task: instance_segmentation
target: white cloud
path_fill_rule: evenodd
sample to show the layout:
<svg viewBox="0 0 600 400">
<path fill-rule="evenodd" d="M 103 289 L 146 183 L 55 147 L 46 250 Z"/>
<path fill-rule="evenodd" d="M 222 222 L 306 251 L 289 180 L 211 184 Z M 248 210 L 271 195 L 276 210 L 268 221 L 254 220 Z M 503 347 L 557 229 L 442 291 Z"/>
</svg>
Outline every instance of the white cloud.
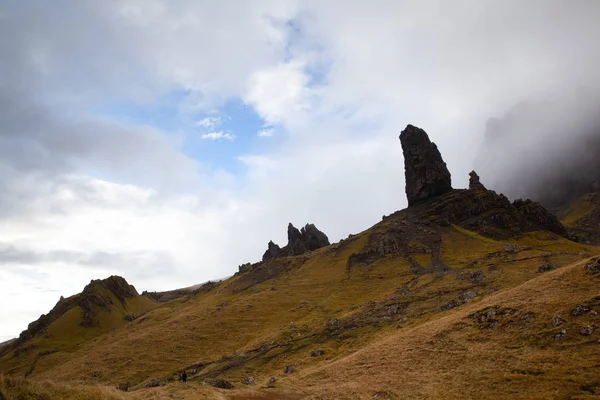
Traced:
<svg viewBox="0 0 600 400">
<path fill-rule="evenodd" d="M 195 125 L 198 127 L 209 128 L 213 128 L 221 124 L 221 118 L 219 117 L 206 117 L 198 121 Z"/>
<path fill-rule="evenodd" d="M 224 133 L 223 131 L 220 131 L 216 132 L 212 132 L 204 134 L 201 135 L 201 139 L 216 140 L 233 140 L 237 137 L 235 135 L 228 133 Z"/>
<path fill-rule="evenodd" d="M 180 286 L 181 282 L 198 282 L 227 275 L 230 270 L 223 268 L 223 261 L 229 266 L 237 265 L 235 258 L 224 259 L 220 247 L 228 242 L 219 226 L 227 222 L 239 207 L 228 194 L 213 191 L 208 198 L 189 195 L 161 196 L 153 191 L 128 185 L 120 185 L 83 176 L 72 176 L 63 185 L 51 189 L 42 204 L 36 204 L 34 214 L 4 219 L 5 229 L 0 234 L 0 244 L 9 243 L 16 247 L 7 255 L 6 246 L 1 246 L 0 291 L 18 300 L 10 310 L 0 312 L 1 326 L 0 335 L 17 333 L 40 314 L 49 310 L 61 295 L 70 295 L 80 291 L 90 280 L 117 274 L 123 276 L 139 290 L 172 288 Z M 59 204 L 64 211 L 56 214 L 54 204 Z"/>
<path fill-rule="evenodd" d="M 266 128 L 258 131 L 257 134 L 258 137 L 271 137 L 275 134 L 275 130 L 272 128 Z"/>
<path fill-rule="evenodd" d="M 289 62 L 259 70 L 250 76 L 244 100 L 249 104 L 254 107 L 261 117 L 268 123 L 273 125 L 281 122 L 295 113 L 310 110 L 312 92 L 308 87 L 309 77 L 300 62 Z"/>
</svg>

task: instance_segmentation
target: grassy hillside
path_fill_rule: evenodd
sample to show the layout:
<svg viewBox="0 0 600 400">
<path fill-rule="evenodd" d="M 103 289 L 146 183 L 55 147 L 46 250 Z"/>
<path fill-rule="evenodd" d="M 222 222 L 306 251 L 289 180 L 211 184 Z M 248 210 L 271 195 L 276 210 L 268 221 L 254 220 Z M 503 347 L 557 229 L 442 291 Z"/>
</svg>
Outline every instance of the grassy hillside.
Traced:
<svg viewBox="0 0 600 400">
<path fill-rule="evenodd" d="M 503 198 L 488 192 L 454 191 L 430 204 L 394 213 L 363 233 L 301 256 L 280 258 L 252 265 L 247 271 L 199 291 L 158 305 L 142 295 L 140 309 L 154 308 L 128 323 L 122 317 L 133 305 L 125 304 L 126 310 L 96 313 L 94 326 L 80 327 L 81 310 L 74 308 L 52 323 L 44 334 L 24 343 L 25 351 L 6 354 L 0 359 L 0 371 L 18 374 L 28 373 L 31 379 L 94 385 L 128 385 L 131 398 L 284 399 L 307 398 L 520 398 L 559 398 L 590 395 L 596 390 L 598 330 L 585 337 L 579 331 L 594 324 L 598 316 L 588 312 L 576 318 L 570 314 L 577 305 L 600 308 L 599 275 L 586 275 L 582 262 L 600 253 L 599 247 L 572 242 L 553 232 L 527 230 L 538 218 L 545 224 L 553 223 L 533 204 L 523 203 L 524 217 Z M 176 373 L 185 368 L 190 378 L 187 385 L 177 382 Z M 231 382 L 232 390 L 211 387 L 215 379 Z M 552 326 L 554 316 L 561 319 L 561 325 Z M 112 305 L 124 304 L 112 298 Z M 271 377 L 275 382 L 266 387 Z"/>
<path fill-rule="evenodd" d="M 42 316 L 39 320 L 31 324 L 29 329 L 22 334 L 20 339 L 0 350 L 0 368 L 2 372 L 22 376 L 26 376 L 43 371 L 68 358 L 85 343 L 94 338 L 109 332 L 117 330 L 127 324 L 129 320 L 133 319 L 156 307 L 157 303 L 148 297 L 135 294 L 127 297 L 120 296 L 100 281 L 93 281 L 82 293 L 66 299 L 62 298 L 54 309 L 47 315 Z"/>
<path fill-rule="evenodd" d="M 399 330 L 373 342 L 354 354 L 331 363 L 299 373 L 290 379 L 290 385 L 299 385 L 303 382 L 309 382 L 316 387 L 315 393 L 327 394 L 329 398 L 370 398 L 376 393 L 385 393 L 388 398 L 504 398 L 508 399 L 595 398 L 600 394 L 600 382 L 598 378 L 600 354 L 600 337 L 597 332 L 584 335 L 599 323 L 598 314 L 588 309 L 600 309 L 600 275 L 587 275 L 584 269 L 585 260 L 546 274 L 458 309 Z"/>
<path fill-rule="evenodd" d="M 123 394 L 114 388 L 98 386 L 83 386 L 59 384 L 46 381 L 40 381 L 40 382 L 4 376 L 0 375 L 0 399 L 13 400 L 107 400 L 122 400 L 126 398 Z"/>
<path fill-rule="evenodd" d="M 595 192 L 584 195 L 559 211 L 558 216 L 569 232 L 579 242 L 600 245 L 600 192 Z"/>
</svg>

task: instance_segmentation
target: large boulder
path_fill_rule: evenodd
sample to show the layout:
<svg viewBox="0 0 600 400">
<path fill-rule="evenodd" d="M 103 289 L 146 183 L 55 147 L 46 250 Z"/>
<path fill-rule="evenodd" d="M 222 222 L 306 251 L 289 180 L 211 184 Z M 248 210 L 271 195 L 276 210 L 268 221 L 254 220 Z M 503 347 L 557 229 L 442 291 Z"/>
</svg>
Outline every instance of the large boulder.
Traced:
<svg viewBox="0 0 600 400">
<path fill-rule="evenodd" d="M 419 128 L 409 124 L 401 133 L 400 138 L 404 156 L 405 170 L 406 192 L 409 207 L 410 206 L 424 200 L 442 195 L 452 190 L 450 173 L 435 143 L 431 142 L 426 132 Z"/>
</svg>

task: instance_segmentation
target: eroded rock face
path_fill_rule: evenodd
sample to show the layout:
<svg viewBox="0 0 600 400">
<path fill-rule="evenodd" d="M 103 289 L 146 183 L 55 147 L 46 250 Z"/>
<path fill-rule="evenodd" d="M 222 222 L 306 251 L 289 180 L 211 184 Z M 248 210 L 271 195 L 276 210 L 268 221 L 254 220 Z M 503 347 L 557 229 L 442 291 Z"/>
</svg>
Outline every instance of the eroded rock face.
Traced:
<svg viewBox="0 0 600 400">
<path fill-rule="evenodd" d="M 263 255 L 262 260 L 265 261 L 278 257 L 281 251 L 281 249 L 278 245 L 271 241 L 270 240 L 268 244 L 268 248 L 266 251 Z"/>
<path fill-rule="evenodd" d="M 425 131 L 412 125 L 408 125 L 401 133 L 400 138 L 404 156 L 405 170 L 406 192 L 409 206 L 430 198 L 439 196 L 452 190 L 450 173 L 436 145 L 430 141 L 429 137 Z"/>
<path fill-rule="evenodd" d="M 480 178 L 476 172 L 472 170 L 469 174 L 470 177 L 469 182 L 469 189 L 472 190 L 486 190 L 485 186 L 480 182 Z"/>
<path fill-rule="evenodd" d="M 270 240 L 267 251 L 263 254 L 263 261 L 267 261 L 275 258 L 300 255 L 329 245 L 330 243 L 326 235 L 313 224 L 308 224 L 300 230 L 296 228 L 290 223 L 287 228 L 288 238 L 288 243 L 285 247 L 281 248 Z"/>
</svg>

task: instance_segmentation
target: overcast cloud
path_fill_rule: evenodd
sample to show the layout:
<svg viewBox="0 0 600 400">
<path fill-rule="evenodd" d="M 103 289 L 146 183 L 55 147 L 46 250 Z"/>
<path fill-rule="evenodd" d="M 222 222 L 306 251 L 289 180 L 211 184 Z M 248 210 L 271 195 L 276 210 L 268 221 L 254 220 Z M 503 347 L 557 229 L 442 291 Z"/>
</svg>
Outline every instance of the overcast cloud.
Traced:
<svg viewBox="0 0 600 400">
<path fill-rule="evenodd" d="M 167 290 L 233 274 L 241 263 L 259 260 L 270 239 L 284 245 L 287 223 L 314 223 L 335 241 L 373 225 L 384 215 L 406 206 L 399 133 L 409 122 L 425 129 L 440 148 L 453 175 L 454 187 L 464 187 L 480 153 L 495 155 L 504 162 L 481 167 L 482 182 L 506 182 L 505 170 L 526 155 L 541 154 L 583 135 L 583 127 L 594 127 L 600 81 L 597 73 L 600 5 L 597 1 L 320 1 L 206 1 L 176 0 L 69 1 L 9 0 L 0 4 L 0 292 L 0 336 L 15 336 L 62 296 L 78 293 L 89 280 L 119 273 L 140 290 Z M 504 118 L 521 103 L 537 105 L 518 140 L 500 154 L 482 146 L 490 117 Z M 221 109 L 230 101 L 242 101 L 260 116 L 265 125 L 252 133 L 254 142 L 244 141 L 240 132 L 227 132 L 218 127 Z M 193 155 L 187 146 L 194 136 L 202 145 L 235 146 L 237 154 L 218 164 Z M 167 105 L 176 110 L 181 126 L 167 128 L 130 110 Z M 190 135 L 196 127 L 211 128 L 202 135 Z"/>
</svg>

